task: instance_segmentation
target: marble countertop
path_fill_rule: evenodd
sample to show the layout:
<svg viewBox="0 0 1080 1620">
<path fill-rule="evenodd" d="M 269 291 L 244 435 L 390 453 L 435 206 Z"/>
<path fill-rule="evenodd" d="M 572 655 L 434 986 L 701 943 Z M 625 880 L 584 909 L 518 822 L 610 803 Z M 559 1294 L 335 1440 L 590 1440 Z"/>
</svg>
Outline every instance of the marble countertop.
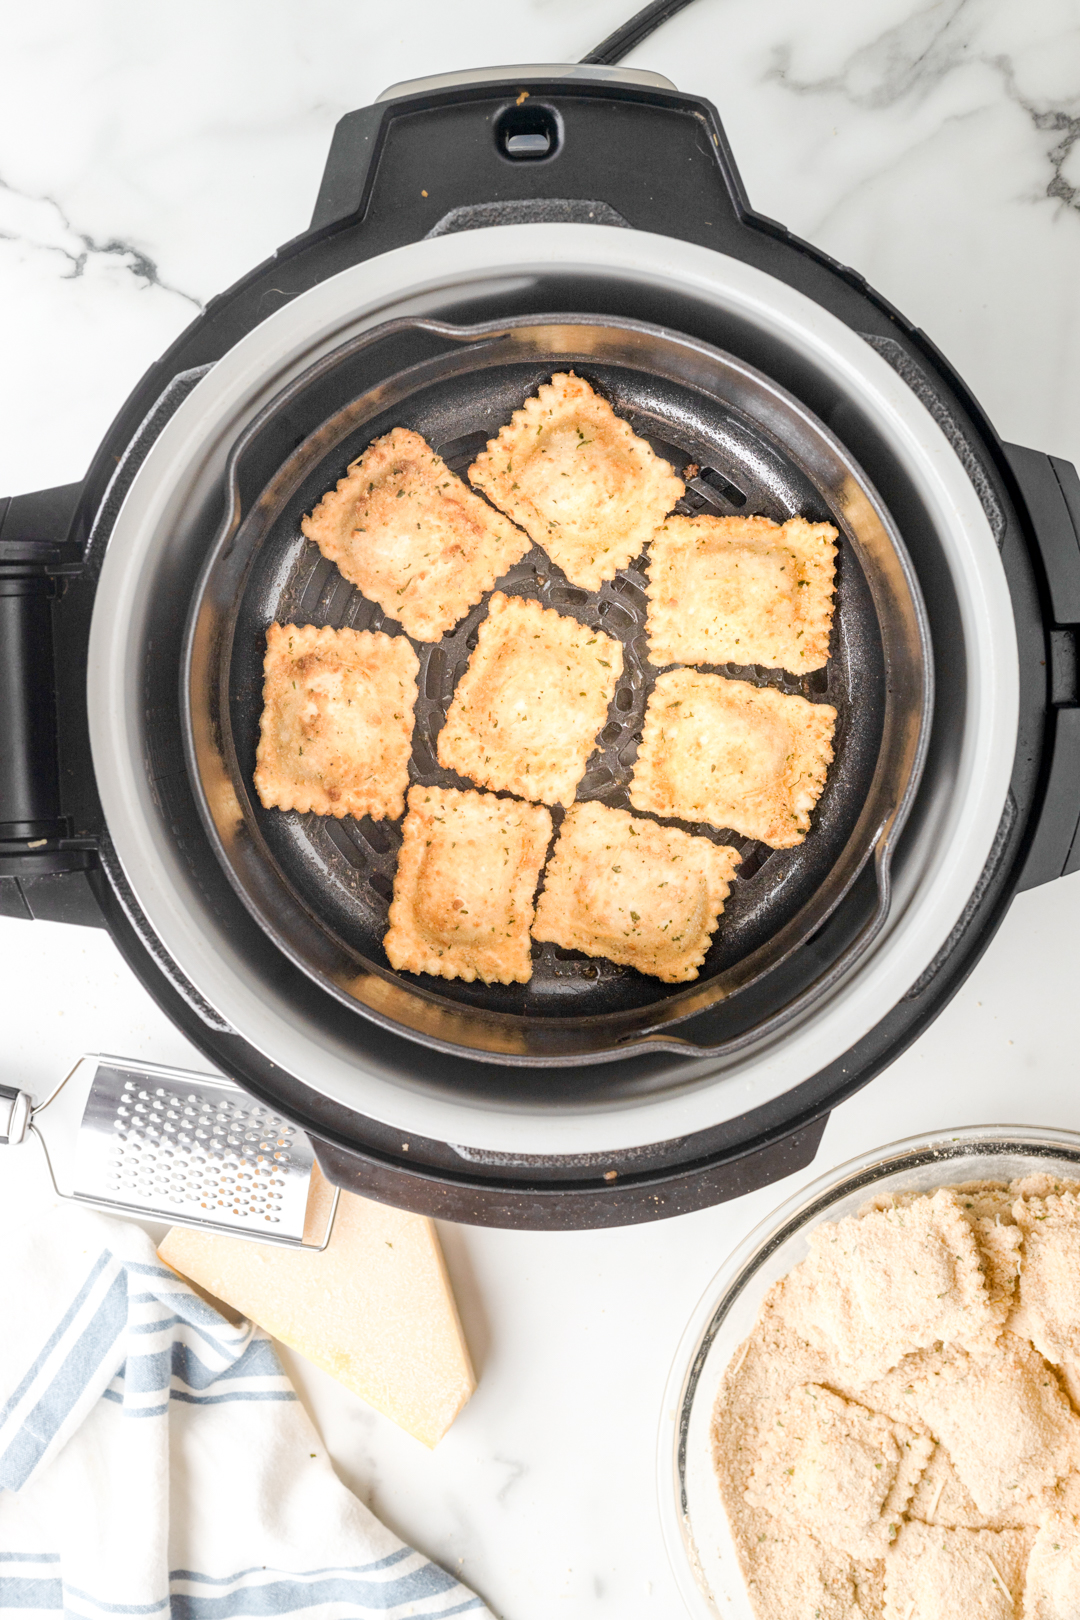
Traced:
<svg viewBox="0 0 1080 1620">
<path fill-rule="evenodd" d="M 125 0 L 4 9 L 0 37 L 6 73 L 0 112 L 0 488 L 6 495 L 78 479 L 110 419 L 142 372 L 209 297 L 306 225 L 335 120 L 397 79 L 484 63 L 575 60 L 626 17 L 634 0 L 418 0 L 409 9 L 335 0 L 195 0 L 165 10 Z M 667 1369 L 693 1306 L 731 1247 L 799 1183 L 880 1142 L 949 1125 L 1004 1121 L 1080 1129 L 1076 1074 L 1080 875 L 1019 897 L 970 981 L 915 1047 L 831 1118 L 813 1170 L 729 1205 L 647 1227 L 597 1233 L 531 1234 L 444 1227 L 442 1238 L 481 1380 L 476 1396 L 444 1442 L 431 1454 L 295 1356 L 288 1363 L 345 1480 L 397 1531 L 473 1585 L 503 1620 L 676 1619 L 682 1608 L 659 1536 L 654 1452 Z M 717 103 L 754 204 L 859 271 L 932 337 L 959 369 L 1003 436 L 1080 462 L 1080 14 L 1076 0 L 946 0 L 914 6 L 910 0 L 699 0 L 628 58 Z M 42 1096 L 82 1050 L 111 1050 L 192 1067 L 206 1066 L 150 1002 L 101 932 L 0 920 L 1 1076 Z M 23 1158 L 17 1171 L 28 1205 L 45 1191 Z"/>
</svg>

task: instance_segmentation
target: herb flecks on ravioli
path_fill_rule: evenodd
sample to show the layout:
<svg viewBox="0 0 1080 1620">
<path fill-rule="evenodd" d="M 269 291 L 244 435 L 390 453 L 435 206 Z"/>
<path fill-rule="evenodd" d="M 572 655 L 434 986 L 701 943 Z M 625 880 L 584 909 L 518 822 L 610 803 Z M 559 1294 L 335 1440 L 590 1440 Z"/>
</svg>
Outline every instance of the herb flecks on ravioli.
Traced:
<svg viewBox="0 0 1080 1620">
<path fill-rule="evenodd" d="M 529 549 L 529 537 L 465 485 L 417 433 L 399 427 L 373 442 L 301 525 L 302 530 L 357 588 L 419 641 L 436 641 L 450 630 Z"/>
<path fill-rule="evenodd" d="M 469 479 L 543 548 L 574 585 L 595 591 L 636 557 L 686 490 L 682 480 L 585 380 L 572 373 L 556 375 L 519 409 L 469 468 Z"/>
<path fill-rule="evenodd" d="M 533 898 L 551 834 L 551 817 L 543 807 L 479 792 L 411 787 L 384 948 L 394 969 L 485 983 L 528 982 L 532 972 L 529 931 L 533 918 Z"/>
<path fill-rule="evenodd" d="M 694 670 L 680 669 L 660 674 L 649 699 L 640 749 L 630 789 L 631 804 L 640 811 L 731 829 L 780 849 L 798 845 L 805 838 L 833 756 L 832 740 L 837 714 L 832 705 L 811 703 L 799 696 Z"/>
<path fill-rule="evenodd" d="M 549 804 L 571 805 L 600 731 L 604 725 L 623 663 L 622 643 L 536 602 L 495 592 L 479 629 L 477 645 L 457 688 L 437 743 L 439 764 L 485 786 Z"/>
<path fill-rule="evenodd" d="M 828 523 L 812 524 L 797 516 L 780 525 L 762 516 L 721 517 L 704 514 L 668 517 L 652 541 L 649 552 L 648 633 L 651 661 L 659 667 L 671 664 L 760 666 L 783 669 L 799 675 L 821 668 L 828 662 L 837 530 Z"/>
<path fill-rule="evenodd" d="M 670 984 L 695 979 L 706 955 L 741 855 L 734 849 L 638 818 L 622 810 L 591 801 L 574 805 L 564 819 L 537 909 L 534 938 L 627 965 Z"/>
<path fill-rule="evenodd" d="M 254 781 L 263 806 L 338 817 L 397 818 L 404 810 L 417 690 L 418 659 L 408 639 L 374 632 L 274 623 L 267 629 L 262 713 Z"/>
</svg>

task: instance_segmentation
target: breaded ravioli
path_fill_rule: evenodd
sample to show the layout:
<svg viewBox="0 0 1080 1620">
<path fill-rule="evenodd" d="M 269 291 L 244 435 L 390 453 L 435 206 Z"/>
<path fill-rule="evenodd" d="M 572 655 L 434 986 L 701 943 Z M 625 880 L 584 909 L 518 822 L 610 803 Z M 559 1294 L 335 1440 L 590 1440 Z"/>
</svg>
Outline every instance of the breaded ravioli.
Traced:
<svg viewBox="0 0 1080 1620">
<path fill-rule="evenodd" d="M 1040 1240 L 1054 1200 L 1074 1199 L 1077 1184 L 1039 1172 L 1007 1182 L 982 1179 L 929 1191 L 883 1185 L 858 1212 L 804 1227 L 809 1253 L 767 1291 L 752 1332 L 727 1363 L 715 1405 L 709 1442 L 719 1491 L 755 1620 L 839 1615 L 845 1620 L 1080 1620 L 1080 1417 L 1070 1402 L 1066 1366 L 1049 1366 L 1025 1334 L 1047 1326 L 1041 1307 L 1068 1271 L 1069 1259 L 1051 1243 L 1056 1264 L 1041 1266 Z M 1031 1258 L 1037 1277 L 1030 1316 L 1019 1303 Z M 1072 1293 L 1055 1310 L 1064 1329 Z"/>
<path fill-rule="evenodd" d="M 622 667 L 622 645 L 617 641 L 537 602 L 495 593 L 490 600 L 488 615 L 479 627 L 478 643 L 461 678 L 437 742 L 439 764 L 484 785 L 550 804 L 570 805 L 606 717 Z"/>
<path fill-rule="evenodd" d="M 537 907 L 533 937 L 626 965 L 670 983 L 695 979 L 707 952 L 741 855 L 734 849 L 632 816 L 629 812 L 592 801 L 573 805 L 564 819 Z"/>
<path fill-rule="evenodd" d="M 529 548 L 529 537 L 465 485 L 416 432 L 399 427 L 373 442 L 301 525 L 302 530 L 341 571 L 343 575 L 419 641 L 438 641 Z"/>
<path fill-rule="evenodd" d="M 810 827 L 810 815 L 825 785 L 837 710 L 768 688 L 692 670 L 680 669 L 660 674 L 648 702 L 642 741 L 630 789 L 631 804 L 640 811 L 728 828 L 780 849 L 800 844 Z"/>
<path fill-rule="evenodd" d="M 1017 1529 L 1004 1531 L 949 1529 L 910 1523 L 904 1525 L 885 1558 L 885 1620 L 1017 1620 L 1032 1533 Z"/>
<path fill-rule="evenodd" d="M 825 1544 L 869 1561 L 882 1556 L 900 1528 L 900 1520 L 934 1449 L 934 1441 L 927 1435 L 845 1399 L 820 1384 L 805 1384 L 794 1387 L 772 1416 L 746 1490 L 746 1501 L 784 1523 L 805 1528 Z"/>
<path fill-rule="evenodd" d="M 408 639 L 374 632 L 272 623 L 266 634 L 264 700 L 254 781 L 263 805 L 338 817 L 395 818 L 403 813 L 417 694 L 418 659 Z"/>
<path fill-rule="evenodd" d="M 1056 1513 L 1048 1517 L 1038 1530 L 1027 1568 L 1024 1592 L 1024 1620 L 1075 1620 L 1080 1611 L 1080 1523 L 1072 1514 Z"/>
<path fill-rule="evenodd" d="M 594 591 L 640 553 L 685 490 L 682 480 L 583 379 L 572 373 L 554 375 L 512 418 L 469 469 L 468 478 L 542 546 L 573 584 Z"/>
<path fill-rule="evenodd" d="M 778 1310 L 801 1338 L 833 1354 L 839 1363 L 866 1378 L 879 1377 L 911 1353 L 950 1338 L 974 1346 L 985 1342 L 1001 1325 L 992 1308 L 976 1238 L 954 1194 L 940 1190 L 931 1197 L 920 1196 L 909 1205 L 877 1209 L 816 1228 L 809 1238 L 810 1252 L 804 1264 L 789 1275 L 779 1293 Z"/>
<path fill-rule="evenodd" d="M 922 1523 L 950 1528 L 1006 1528 L 1008 1524 L 988 1523 L 957 1474 L 945 1447 L 938 1443 L 908 1505 L 907 1516 Z"/>
<path fill-rule="evenodd" d="M 1029 1342 L 1005 1330 L 995 1344 L 972 1354 L 954 1345 L 928 1354 L 913 1363 L 909 1377 L 911 1407 L 947 1449 L 957 1475 L 983 1515 L 1019 1514 L 1023 1523 L 1035 1504 L 1080 1462 L 1080 1418 L 1074 1413 L 1056 1377 Z"/>
<path fill-rule="evenodd" d="M 849 1555 L 832 1552 L 809 1533 L 778 1530 L 771 1521 L 768 1530 L 760 1531 L 754 1567 L 747 1584 L 760 1620 L 866 1620 L 878 1620 L 862 1603 L 857 1567 Z"/>
<path fill-rule="evenodd" d="M 1031 1196 L 1016 1200 L 1015 1215 L 1023 1244 L 1023 1261 L 1019 1279 L 1019 1302 L 1008 1325 L 1015 1332 L 1027 1335 L 1045 1358 L 1058 1365 L 1080 1361 L 1080 1197 L 1069 1191 L 1044 1197 Z"/>
<path fill-rule="evenodd" d="M 828 523 L 812 524 L 796 516 L 780 526 L 763 516 L 669 516 L 656 534 L 649 549 L 648 626 L 650 657 L 654 664 L 758 665 L 803 674 L 827 664 L 832 616 L 837 530 Z"/>
<path fill-rule="evenodd" d="M 540 806 L 472 791 L 413 786 L 410 791 L 384 949 L 394 969 L 486 983 L 528 982 L 532 972 L 530 928 L 533 918 L 533 898 L 551 834 L 551 814 Z"/>
</svg>

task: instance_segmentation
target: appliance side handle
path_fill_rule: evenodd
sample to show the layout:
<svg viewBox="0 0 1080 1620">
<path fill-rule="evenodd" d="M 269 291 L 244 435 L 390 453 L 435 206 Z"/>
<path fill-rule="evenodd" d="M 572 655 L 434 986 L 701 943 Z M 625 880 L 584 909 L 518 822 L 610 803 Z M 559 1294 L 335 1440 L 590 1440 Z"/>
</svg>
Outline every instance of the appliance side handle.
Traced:
<svg viewBox="0 0 1080 1620">
<path fill-rule="evenodd" d="M 103 923 L 86 878 L 97 857 L 85 840 L 72 840 L 70 822 L 63 809 L 59 768 L 54 607 L 68 580 L 81 566 L 80 548 L 67 538 L 83 486 L 73 484 L 0 500 L 0 916 L 86 923 Z"/>
<path fill-rule="evenodd" d="M 1017 889 L 1024 891 L 1080 869 L 1080 582 L 1080 479 L 1074 466 L 1059 458 L 1010 443 L 1003 446 L 1028 512 L 1038 558 L 1041 563 L 1048 609 L 1046 636 L 1047 694 L 1046 791 Z"/>
<path fill-rule="evenodd" d="M 365 255 L 433 236 L 512 223 L 586 223 L 642 229 L 720 246 L 750 218 L 749 204 L 716 109 L 705 99 L 680 92 L 662 81 L 645 83 L 593 78 L 581 67 L 522 67 L 519 77 L 436 84 L 425 91 L 396 95 L 345 115 L 336 126 L 310 229 L 329 233 L 359 225 Z"/>
</svg>

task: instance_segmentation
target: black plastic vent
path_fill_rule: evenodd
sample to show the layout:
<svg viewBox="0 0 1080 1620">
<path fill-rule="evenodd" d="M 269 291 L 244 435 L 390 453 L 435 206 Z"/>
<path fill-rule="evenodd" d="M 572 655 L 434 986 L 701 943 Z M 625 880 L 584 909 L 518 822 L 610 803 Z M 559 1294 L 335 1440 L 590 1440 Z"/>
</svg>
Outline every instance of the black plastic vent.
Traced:
<svg viewBox="0 0 1080 1620">
<path fill-rule="evenodd" d="M 536 161 L 553 157 L 559 147 L 561 138 L 558 116 L 551 107 L 527 97 L 502 111 L 495 123 L 496 144 L 501 154 L 512 161 Z"/>
</svg>

